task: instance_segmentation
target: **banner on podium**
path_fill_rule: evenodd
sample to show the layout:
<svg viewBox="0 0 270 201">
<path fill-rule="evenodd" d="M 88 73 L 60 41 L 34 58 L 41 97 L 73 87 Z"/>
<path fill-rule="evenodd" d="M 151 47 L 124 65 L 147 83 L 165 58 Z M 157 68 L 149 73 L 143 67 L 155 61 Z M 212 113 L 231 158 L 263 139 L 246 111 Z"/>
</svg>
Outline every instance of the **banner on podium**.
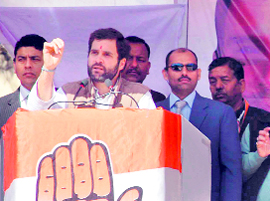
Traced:
<svg viewBox="0 0 270 201">
<path fill-rule="evenodd" d="M 2 129 L 4 141 L 4 182 L 5 200 L 11 201 L 24 200 L 32 201 L 66 200 L 106 200 L 110 201 L 119 200 L 186 200 L 193 197 L 189 193 L 196 189 L 195 181 L 189 181 L 187 177 L 191 169 L 194 175 L 194 165 L 182 163 L 182 139 L 188 144 L 189 139 L 182 137 L 183 130 L 190 128 L 192 132 L 198 132 L 191 124 L 180 116 L 162 109 L 154 110 L 144 110 L 119 108 L 107 110 L 89 109 L 70 109 L 35 111 L 17 110 Z M 198 139 L 199 146 L 195 149 L 201 149 L 199 155 L 204 154 L 206 158 L 200 166 L 200 171 L 206 169 L 206 174 L 200 178 L 207 185 L 199 191 L 200 196 L 210 197 L 210 177 L 211 173 L 210 142 L 199 132 L 205 143 Z M 187 175 L 183 177 L 184 172 L 187 168 Z M 186 145 L 186 157 L 189 152 Z M 193 185 L 192 189 L 188 188 Z"/>
</svg>

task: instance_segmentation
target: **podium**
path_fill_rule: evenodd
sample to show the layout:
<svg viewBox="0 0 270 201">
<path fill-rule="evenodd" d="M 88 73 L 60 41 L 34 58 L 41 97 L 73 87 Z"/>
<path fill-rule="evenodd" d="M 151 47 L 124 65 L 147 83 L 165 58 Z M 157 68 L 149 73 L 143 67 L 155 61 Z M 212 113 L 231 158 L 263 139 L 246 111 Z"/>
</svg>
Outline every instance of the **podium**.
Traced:
<svg viewBox="0 0 270 201">
<path fill-rule="evenodd" d="M 18 109 L 3 128 L 4 150 L 4 183 L 5 201 L 29 200 L 27 201 L 72 200 L 134 200 L 134 196 L 137 200 L 150 201 L 176 201 L 210 200 L 211 188 L 211 151 L 209 139 L 185 119 L 181 116 L 159 108 L 155 110 L 144 110 L 124 108 L 104 110 L 85 108 L 80 109 L 64 109 L 33 111 Z"/>
</svg>

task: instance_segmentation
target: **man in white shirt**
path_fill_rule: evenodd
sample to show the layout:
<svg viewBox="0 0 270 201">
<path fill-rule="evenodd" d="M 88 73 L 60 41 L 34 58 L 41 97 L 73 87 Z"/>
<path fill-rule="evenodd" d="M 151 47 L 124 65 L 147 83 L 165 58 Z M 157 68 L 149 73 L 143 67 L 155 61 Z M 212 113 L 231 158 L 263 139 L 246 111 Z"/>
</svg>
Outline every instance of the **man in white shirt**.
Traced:
<svg viewBox="0 0 270 201">
<path fill-rule="evenodd" d="M 33 110 L 52 108 L 65 108 L 69 107 L 73 108 L 82 107 L 94 107 L 104 109 L 118 107 L 148 108 L 154 110 L 155 106 L 148 88 L 139 83 L 130 82 L 120 77 L 120 73 L 125 67 L 130 49 L 129 45 L 120 32 L 112 28 L 108 28 L 106 29 L 99 29 L 93 32 L 90 36 L 88 54 L 88 72 L 89 78 L 84 80 L 66 84 L 57 91 L 54 90 L 53 79 L 56 68 L 62 57 L 64 49 L 64 41 L 59 38 L 55 39 L 50 43 L 45 43 L 44 48 L 44 65 L 39 79 L 33 89 L 29 97 L 28 109 Z"/>
<path fill-rule="evenodd" d="M 14 66 L 15 72 L 21 83 L 21 86 L 14 92 L 1 98 L 0 99 L 0 129 L 6 123 L 9 118 L 19 107 L 23 108 L 27 108 L 27 99 L 31 89 L 40 74 L 42 67 L 44 63 L 42 50 L 43 50 L 44 43 L 46 40 L 42 37 L 38 35 L 33 34 L 23 36 L 16 44 L 14 51 Z M 1 162 L 1 184 L 0 185 L 1 191 L 0 193 L 3 201 L 3 188 L 2 184 L 3 172 L 3 163 Z M 1 149 L 1 161 L 2 161 L 3 157 L 2 144 L 3 143 L 2 138 L 2 131 L 0 131 Z"/>
</svg>

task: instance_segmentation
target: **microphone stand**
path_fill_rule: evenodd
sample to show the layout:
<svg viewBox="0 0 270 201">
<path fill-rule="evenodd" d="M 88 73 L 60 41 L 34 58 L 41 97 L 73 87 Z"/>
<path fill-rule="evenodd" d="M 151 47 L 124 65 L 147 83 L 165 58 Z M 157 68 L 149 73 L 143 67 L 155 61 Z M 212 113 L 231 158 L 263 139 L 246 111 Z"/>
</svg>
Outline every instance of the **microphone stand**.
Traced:
<svg viewBox="0 0 270 201">
<path fill-rule="evenodd" d="M 58 101 L 51 104 L 48 108 L 49 109 L 50 109 L 55 105 L 61 103 L 68 103 L 76 105 L 74 106 L 82 105 L 86 105 L 90 104 L 94 102 L 97 104 L 107 106 L 113 106 L 113 104 L 104 104 L 96 102 L 97 100 L 102 98 L 110 94 L 120 94 L 125 95 L 132 99 L 135 103 L 138 109 L 140 109 L 140 108 L 137 101 L 130 95 L 124 92 L 119 91 L 115 91 L 111 90 L 111 91 L 100 96 L 96 98 L 92 99 L 88 101 L 78 101 L 74 100 L 70 101 Z"/>
<path fill-rule="evenodd" d="M 132 99 L 136 104 L 137 108 L 140 109 L 137 101 L 130 95 L 124 92 L 120 91 L 114 91 L 114 88 L 112 87 L 112 83 L 110 79 L 106 79 L 105 82 L 105 83 L 110 90 L 109 92 L 102 95 L 96 98 L 92 99 L 88 101 L 75 101 L 75 100 L 79 93 L 81 89 L 85 87 L 88 83 L 88 80 L 83 80 L 81 84 L 80 83 L 80 87 L 76 93 L 72 101 L 58 101 L 51 104 L 48 108 L 49 109 L 51 109 L 51 107 L 59 103 L 72 103 L 76 106 L 82 105 L 86 105 L 95 102 L 95 104 L 97 104 L 107 106 L 112 106 L 115 104 L 105 104 L 96 102 L 97 100 L 102 98 L 108 95 L 113 94 L 118 94 L 125 95 Z"/>
</svg>

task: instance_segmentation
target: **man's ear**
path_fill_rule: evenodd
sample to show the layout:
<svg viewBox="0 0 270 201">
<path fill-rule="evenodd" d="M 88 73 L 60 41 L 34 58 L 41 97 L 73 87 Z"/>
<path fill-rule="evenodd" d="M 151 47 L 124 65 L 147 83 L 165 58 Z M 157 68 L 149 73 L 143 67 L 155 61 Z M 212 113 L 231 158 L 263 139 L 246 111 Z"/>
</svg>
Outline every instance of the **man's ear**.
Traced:
<svg viewBox="0 0 270 201">
<path fill-rule="evenodd" d="M 168 83 L 168 74 L 167 70 L 163 69 L 162 72 L 164 78 Z"/>
<path fill-rule="evenodd" d="M 150 67 L 151 67 L 151 63 L 152 62 L 148 61 L 148 65 L 147 66 L 148 70 L 147 71 L 147 75 L 149 75 Z"/>
<path fill-rule="evenodd" d="M 200 80 L 201 78 L 201 69 L 199 69 L 201 68 L 197 69 L 198 73 L 198 79 L 196 80 Z"/>
<path fill-rule="evenodd" d="M 14 72 L 16 75 L 16 64 L 15 60 L 13 62 Z"/>
<path fill-rule="evenodd" d="M 126 62 L 126 58 L 124 58 L 120 60 L 119 65 L 119 71 L 121 71 L 125 68 Z"/>
<path fill-rule="evenodd" d="M 241 79 L 238 81 L 240 86 L 241 92 L 242 94 L 245 90 L 245 80 L 243 79 Z"/>
</svg>

